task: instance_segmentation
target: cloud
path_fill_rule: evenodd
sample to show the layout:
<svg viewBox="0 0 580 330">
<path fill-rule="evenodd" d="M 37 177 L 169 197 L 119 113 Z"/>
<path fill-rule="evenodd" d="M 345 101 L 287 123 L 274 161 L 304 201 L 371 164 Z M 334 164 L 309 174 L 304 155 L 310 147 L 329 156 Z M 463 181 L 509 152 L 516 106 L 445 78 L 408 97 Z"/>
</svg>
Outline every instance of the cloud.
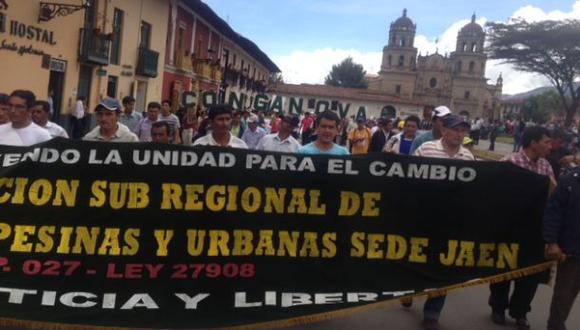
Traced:
<svg viewBox="0 0 580 330">
<path fill-rule="evenodd" d="M 325 48 L 308 52 L 304 51 L 295 51 L 288 55 L 275 58 L 275 61 L 282 71 L 285 82 L 298 84 L 301 83 L 320 84 L 324 83 L 324 79 L 331 69 L 333 65 L 337 64 L 349 56 L 353 57 L 353 61 L 362 65 L 368 73 L 377 73 L 380 69 L 382 56 L 382 52 L 361 52 L 357 50 L 345 50 L 339 49 Z"/>
<path fill-rule="evenodd" d="M 350 55 L 356 63 L 362 64 L 368 74 L 376 74 L 380 69 L 382 58 L 382 53 L 380 49 L 375 52 L 363 52 L 352 49 L 340 49 L 324 48 L 311 51 L 295 51 L 288 55 L 278 57 L 274 59 L 281 69 L 283 73 L 285 81 L 289 83 L 306 83 L 317 84 L 324 83 L 324 79 L 334 64 L 339 63 Z M 542 86 L 550 85 L 549 80 L 539 75 L 515 70 L 511 65 L 503 64 L 496 60 L 488 60 L 487 65 L 486 76 L 491 82 L 495 82 L 501 73 L 504 80 L 503 94 L 514 94 L 524 92 Z M 432 54 L 436 51 L 444 55 L 455 50 L 457 34 L 462 27 L 471 21 L 462 20 L 452 23 L 436 40 L 422 35 L 416 35 L 415 44 L 421 54 Z M 510 18 L 523 18 L 530 22 L 544 20 L 560 20 L 576 18 L 580 17 L 580 0 L 573 5 L 571 12 L 563 12 L 558 10 L 550 12 L 546 12 L 539 8 L 529 5 L 523 7 L 515 11 Z M 484 26 L 487 20 L 484 16 L 477 19 L 477 23 Z"/>
</svg>

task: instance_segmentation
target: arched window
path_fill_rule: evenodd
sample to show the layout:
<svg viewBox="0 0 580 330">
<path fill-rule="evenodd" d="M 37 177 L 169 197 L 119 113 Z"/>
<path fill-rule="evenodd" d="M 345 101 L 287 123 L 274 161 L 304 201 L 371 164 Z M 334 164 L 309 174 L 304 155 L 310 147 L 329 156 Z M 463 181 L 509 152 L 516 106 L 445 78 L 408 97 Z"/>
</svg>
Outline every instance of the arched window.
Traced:
<svg viewBox="0 0 580 330">
<path fill-rule="evenodd" d="M 403 39 L 401 39 L 400 45 L 401 47 L 405 47 L 406 45 L 406 41 L 403 37 Z"/>
<path fill-rule="evenodd" d="M 476 43 L 472 43 L 471 50 L 471 52 L 476 52 L 477 48 L 477 47 Z"/>
<path fill-rule="evenodd" d="M 398 66 L 400 67 L 404 66 L 404 56 L 402 55 L 399 56 Z"/>
<path fill-rule="evenodd" d="M 473 61 L 469 63 L 469 72 L 472 73 L 474 72 L 475 64 Z"/>
<path fill-rule="evenodd" d="M 432 88 L 435 88 L 437 85 L 437 80 L 434 76 L 433 78 L 431 78 L 429 82 L 429 86 Z"/>
<path fill-rule="evenodd" d="M 393 119 L 396 118 L 396 109 L 391 105 L 390 105 L 383 107 L 383 109 L 381 111 L 381 118 Z"/>
<path fill-rule="evenodd" d="M 392 63 L 392 55 L 389 54 L 388 57 L 388 67 L 391 67 Z"/>
<path fill-rule="evenodd" d="M 462 50 L 464 53 L 467 49 L 467 44 L 464 42 L 462 45 Z"/>
</svg>

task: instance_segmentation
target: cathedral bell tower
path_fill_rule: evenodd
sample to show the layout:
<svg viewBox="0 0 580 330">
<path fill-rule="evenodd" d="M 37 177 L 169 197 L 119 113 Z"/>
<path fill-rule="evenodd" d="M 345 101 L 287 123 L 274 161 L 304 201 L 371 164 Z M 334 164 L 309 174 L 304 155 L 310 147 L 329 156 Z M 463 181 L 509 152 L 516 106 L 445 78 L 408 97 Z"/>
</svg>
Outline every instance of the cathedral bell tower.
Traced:
<svg viewBox="0 0 580 330">
<path fill-rule="evenodd" d="M 407 18 L 407 10 L 404 8 L 402 16 L 390 25 L 388 44 L 383 49 L 383 56 L 382 63 L 379 75 L 389 74 L 389 82 L 384 82 L 381 89 L 391 94 L 398 94 L 411 98 L 413 94 L 413 89 L 415 78 L 416 59 L 418 50 L 414 46 L 414 41 L 416 30 L 416 26 L 411 19 Z"/>
<path fill-rule="evenodd" d="M 383 48 L 383 58 L 381 67 L 381 71 L 409 71 L 414 69 L 417 54 L 417 50 L 414 46 L 414 41 L 416 30 L 416 25 L 407 16 L 407 10 L 403 9 L 403 15 L 390 25 L 388 45 Z"/>
<path fill-rule="evenodd" d="M 485 66 L 487 57 L 484 52 L 485 33 L 482 27 L 474 21 L 476 20 L 475 12 L 471 18 L 471 22 L 466 25 L 459 31 L 457 39 L 456 50 L 451 54 L 454 61 L 453 71 L 456 76 L 473 77 L 478 77 L 483 78 L 485 74 Z"/>
</svg>

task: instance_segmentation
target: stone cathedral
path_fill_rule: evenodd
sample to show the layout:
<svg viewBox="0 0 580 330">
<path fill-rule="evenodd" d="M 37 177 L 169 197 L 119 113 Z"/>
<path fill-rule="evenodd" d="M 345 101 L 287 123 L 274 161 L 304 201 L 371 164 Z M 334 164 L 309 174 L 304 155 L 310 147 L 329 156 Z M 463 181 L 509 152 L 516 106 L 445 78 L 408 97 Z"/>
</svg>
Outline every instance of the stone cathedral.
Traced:
<svg viewBox="0 0 580 330">
<path fill-rule="evenodd" d="M 390 25 L 388 44 L 383 49 L 383 55 L 381 68 L 377 76 L 368 77 L 369 90 L 376 91 L 397 96 L 433 106 L 446 105 L 455 113 L 472 118 L 480 117 L 489 118 L 497 118 L 501 107 L 502 79 L 501 74 L 495 84 L 488 84 L 485 76 L 487 56 L 484 51 L 485 32 L 481 26 L 475 22 L 475 14 L 471 17 L 471 22 L 464 26 L 458 33 L 455 51 L 448 55 L 444 56 L 438 53 L 422 56 L 414 46 L 416 24 L 408 17 L 406 8 L 402 16 Z"/>
</svg>

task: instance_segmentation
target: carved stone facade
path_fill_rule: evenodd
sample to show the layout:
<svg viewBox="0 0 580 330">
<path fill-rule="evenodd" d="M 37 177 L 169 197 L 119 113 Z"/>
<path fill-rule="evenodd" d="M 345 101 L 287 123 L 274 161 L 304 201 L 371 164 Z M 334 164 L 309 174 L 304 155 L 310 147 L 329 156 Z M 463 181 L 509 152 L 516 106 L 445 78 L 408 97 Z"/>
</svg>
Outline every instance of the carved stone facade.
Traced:
<svg viewBox="0 0 580 330">
<path fill-rule="evenodd" d="M 475 15 L 472 16 L 471 22 L 463 27 L 458 34 L 455 52 L 445 56 L 437 53 L 423 56 L 417 54 L 418 50 L 414 46 L 416 26 L 404 10 L 403 15 L 391 24 L 388 44 L 384 47 L 381 69 L 376 77 L 369 78 L 369 89 L 399 96 L 416 102 L 428 104 L 433 106 L 444 105 L 449 106 L 454 113 L 460 114 L 473 118 L 477 117 L 498 118 L 501 107 L 501 98 L 503 80 L 500 76 L 495 85 L 488 85 L 485 73 L 487 57 L 484 52 L 485 33 L 482 27 L 475 22 Z"/>
</svg>

